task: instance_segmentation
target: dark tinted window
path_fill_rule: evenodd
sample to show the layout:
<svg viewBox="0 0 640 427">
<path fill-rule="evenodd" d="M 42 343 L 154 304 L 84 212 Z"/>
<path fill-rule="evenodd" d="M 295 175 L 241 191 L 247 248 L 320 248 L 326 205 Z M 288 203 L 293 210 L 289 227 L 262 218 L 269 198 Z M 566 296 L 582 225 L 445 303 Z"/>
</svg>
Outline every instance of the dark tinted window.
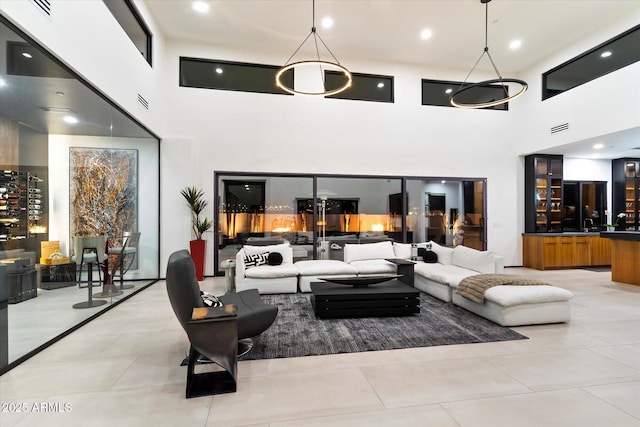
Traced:
<svg viewBox="0 0 640 427">
<path fill-rule="evenodd" d="M 356 73 L 352 73 L 352 86 L 339 94 L 329 96 L 326 98 L 332 98 L 394 103 L 394 81 L 392 76 L 375 75 Z M 327 91 L 337 89 L 345 84 L 345 78 L 343 74 L 337 71 L 325 71 L 325 87 Z"/>
<path fill-rule="evenodd" d="M 180 58 L 180 86 L 213 89 L 278 94 L 289 94 L 276 86 L 274 78 L 281 67 L 277 66 L 201 59 L 191 58 Z M 282 75 L 282 81 L 288 88 L 293 88 L 294 70 L 289 70 Z"/>
<path fill-rule="evenodd" d="M 130 0 L 103 0 L 107 7 L 116 19 L 137 48 L 145 58 L 149 64 L 151 64 L 152 42 L 152 36 L 142 18 L 137 10 Z"/>
<path fill-rule="evenodd" d="M 422 105 L 431 105 L 436 106 L 453 107 L 450 103 L 450 96 L 461 88 L 462 82 L 432 80 L 422 79 Z M 497 85 L 485 85 L 472 88 L 463 92 L 455 98 L 462 103 L 482 103 L 504 98 L 508 94 L 505 94 L 503 86 Z M 508 110 L 508 102 L 497 106 L 483 108 L 485 109 L 504 110 Z M 465 83 L 465 87 L 471 84 L 472 83 Z"/>
<path fill-rule="evenodd" d="M 546 99 L 617 70 L 640 60 L 640 25 L 628 31 L 581 55 L 570 60 L 543 74 L 543 89 L 542 100 Z"/>
</svg>

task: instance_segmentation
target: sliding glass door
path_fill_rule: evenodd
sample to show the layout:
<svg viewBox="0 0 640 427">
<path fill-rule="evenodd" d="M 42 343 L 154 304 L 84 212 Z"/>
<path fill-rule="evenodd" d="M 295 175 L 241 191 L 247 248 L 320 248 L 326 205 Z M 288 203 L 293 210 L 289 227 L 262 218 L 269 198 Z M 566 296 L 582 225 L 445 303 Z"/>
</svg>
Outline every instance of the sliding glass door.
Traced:
<svg viewBox="0 0 640 427">
<path fill-rule="evenodd" d="M 484 179 L 391 177 L 385 176 L 362 176 L 295 174 L 271 174 L 216 172 L 214 186 L 216 200 L 215 255 L 216 274 L 221 274 L 220 262 L 233 258 L 243 245 L 265 245 L 289 242 L 293 248 L 294 261 L 309 259 L 343 260 L 343 248 L 346 243 L 368 243 L 386 241 L 417 243 L 431 240 L 447 246 L 463 245 L 480 249 L 486 249 L 486 238 L 484 214 L 486 208 L 485 193 L 486 183 Z"/>
</svg>

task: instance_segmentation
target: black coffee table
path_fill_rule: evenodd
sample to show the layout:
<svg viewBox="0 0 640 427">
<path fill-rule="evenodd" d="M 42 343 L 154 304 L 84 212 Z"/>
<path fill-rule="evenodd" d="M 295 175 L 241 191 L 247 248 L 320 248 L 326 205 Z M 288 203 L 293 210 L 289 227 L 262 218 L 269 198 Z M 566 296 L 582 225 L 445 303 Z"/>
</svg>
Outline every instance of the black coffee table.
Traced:
<svg viewBox="0 0 640 427">
<path fill-rule="evenodd" d="M 386 282 L 362 286 L 352 286 L 327 282 L 314 282 L 310 285 L 312 293 L 311 301 L 316 317 L 324 318 L 395 316 L 408 315 L 420 312 L 419 291 L 395 279 Z"/>
</svg>

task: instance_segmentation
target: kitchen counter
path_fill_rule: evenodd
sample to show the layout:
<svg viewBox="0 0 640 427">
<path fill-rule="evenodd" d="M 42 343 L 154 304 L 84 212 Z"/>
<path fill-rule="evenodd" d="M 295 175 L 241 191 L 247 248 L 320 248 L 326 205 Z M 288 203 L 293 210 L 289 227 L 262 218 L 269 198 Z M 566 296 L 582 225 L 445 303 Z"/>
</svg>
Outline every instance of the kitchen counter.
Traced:
<svg viewBox="0 0 640 427">
<path fill-rule="evenodd" d="M 611 265 L 612 281 L 636 285 L 640 285 L 640 232 L 626 231 L 616 231 L 612 232 L 600 232 L 601 237 L 611 241 L 611 253 L 612 261 Z"/>
</svg>

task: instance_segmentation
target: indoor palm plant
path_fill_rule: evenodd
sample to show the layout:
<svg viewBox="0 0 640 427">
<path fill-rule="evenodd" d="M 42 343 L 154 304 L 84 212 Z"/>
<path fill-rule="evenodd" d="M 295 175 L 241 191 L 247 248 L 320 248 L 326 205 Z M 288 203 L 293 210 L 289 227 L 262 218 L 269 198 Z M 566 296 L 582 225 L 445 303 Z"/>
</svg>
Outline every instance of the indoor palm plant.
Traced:
<svg viewBox="0 0 640 427">
<path fill-rule="evenodd" d="M 187 187 L 180 191 L 191 211 L 192 232 L 195 239 L 190 241 L 190 253 L 195 265 L 196 275 L 198 280 L 204 280 L 204 264 L 206 249 L 206 241 L 201 237 L 204 233 L 212 228 L 213 222 L 206 217 L 202 215 L 205 209 L 208 205 L 208 201 L 204 197 L 204 191 L 195 187 Z"/>
</svg>

